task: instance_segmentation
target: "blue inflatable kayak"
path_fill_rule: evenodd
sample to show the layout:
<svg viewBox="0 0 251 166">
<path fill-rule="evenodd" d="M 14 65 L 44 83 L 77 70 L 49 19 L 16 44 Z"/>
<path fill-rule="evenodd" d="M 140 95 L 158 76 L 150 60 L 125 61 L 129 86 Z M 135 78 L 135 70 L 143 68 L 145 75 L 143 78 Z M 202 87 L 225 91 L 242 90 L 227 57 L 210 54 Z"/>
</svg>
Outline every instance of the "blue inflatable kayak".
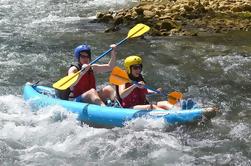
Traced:
<svg viewBox="0 0 251 166">
<path fill-rule="evenodd" d="M 191 122 L 197 122 L 204 118 L 211 119 L 216 115 L 216 110 L 213 108 L 199 108 L 188 110 L 141 110 L 130 109 L 122 108 L 106 107 L 92 104 L 84 103 L 77 102 L 58 99 L 55 95 L 55 90 L 52 88 L 44 86 L 34 85 L 30 83 L 26 83 L 23 90 L 23 96 L 25 100 L 31 107 L 33 111 L 35 111 L 41 108 L 46 107 L 52 105 L 59 105 L 63 107 L 69 111 L 78 114 L 78 120 L 82 122 L 93 126 L 100 127 L 105 127 L 109 128 L 114 127 L 120 127 L 124 126 L 126 122 L 139 117 L 150 118 L 163 118 L 166 124 L 181 124 Z"/>
</svg>

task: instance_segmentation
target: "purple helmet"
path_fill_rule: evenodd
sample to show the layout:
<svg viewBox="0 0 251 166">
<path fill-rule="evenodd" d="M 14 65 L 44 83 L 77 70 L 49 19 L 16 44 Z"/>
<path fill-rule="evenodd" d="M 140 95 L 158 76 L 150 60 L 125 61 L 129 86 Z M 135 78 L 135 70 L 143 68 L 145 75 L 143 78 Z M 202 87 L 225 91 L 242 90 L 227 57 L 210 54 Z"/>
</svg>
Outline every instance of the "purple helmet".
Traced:
<svg viewBox="0 0 251 166">
<path fill-rule="evenodd" d="M 80 52 L 86 52 L 89 56 L 90 60 L 91 58 L 91 50 L 90 46 L 86 44 L 81 44 L 83 45 L 80 45 L 74 49 L 74 56 L 76 60 L 79 60 L 80 56 Z"/>
</svg>

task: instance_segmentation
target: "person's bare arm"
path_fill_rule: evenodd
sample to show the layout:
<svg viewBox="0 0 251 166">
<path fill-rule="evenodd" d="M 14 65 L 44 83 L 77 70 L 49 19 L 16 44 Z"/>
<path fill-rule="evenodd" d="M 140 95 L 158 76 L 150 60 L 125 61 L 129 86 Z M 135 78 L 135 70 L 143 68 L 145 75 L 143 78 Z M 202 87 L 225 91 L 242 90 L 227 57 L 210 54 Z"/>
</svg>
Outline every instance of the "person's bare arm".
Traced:
<svg viewBox="0 0 251 166">
<path fill-rule="evenodd" d="M 111 71 L 115 66 L 116 62 L 116 46 L 117 45 L 113 44 L 109 47 L 113 48 L 111 52 L 111 57 L 110 61 L 106 64 L 93 64 L 92 66 L 95 73 L 102 73 Z"/>
</svg>

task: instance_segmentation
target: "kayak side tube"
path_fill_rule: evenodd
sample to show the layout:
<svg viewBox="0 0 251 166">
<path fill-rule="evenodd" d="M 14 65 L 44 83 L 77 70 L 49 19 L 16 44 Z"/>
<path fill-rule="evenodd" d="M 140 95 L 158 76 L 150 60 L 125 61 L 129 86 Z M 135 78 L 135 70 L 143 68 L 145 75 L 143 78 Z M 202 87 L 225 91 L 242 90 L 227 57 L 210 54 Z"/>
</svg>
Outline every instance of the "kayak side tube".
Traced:
<svg viewBox="0 0 251 166">
<path fill-rule="evenodd" d="M 85 103 L 63 100 L 59 99 L 54 96 L 55 92 L 53 88 L 42 86 L 35 86 L 29 83 L 26 83 L 23 90 L 23 97 L 28 103 L 31 107 L 32 111 L 35 111 L 42 108 L 53 105 L 57 105 L 61 106 L 67 110 L 78 115 L 78 120 L 85 123 L 90 124 L 93 126 L 108 127 L 120 127 L 124 126 L 126 122 L 139 117 L 151 118 L 155 119 L 158 118 L 164 118 L 165 124 L 180 124 L 197 121 L 201 120 L 205 114 L 210 114 L 210 119 L 215 115 L 211 112 L 215 110 L 199 108 L 190 110 L 160 110 L 162 111 L 156 110 L 140 110 L 121 108 L 108 107 Z"/>
</svg>

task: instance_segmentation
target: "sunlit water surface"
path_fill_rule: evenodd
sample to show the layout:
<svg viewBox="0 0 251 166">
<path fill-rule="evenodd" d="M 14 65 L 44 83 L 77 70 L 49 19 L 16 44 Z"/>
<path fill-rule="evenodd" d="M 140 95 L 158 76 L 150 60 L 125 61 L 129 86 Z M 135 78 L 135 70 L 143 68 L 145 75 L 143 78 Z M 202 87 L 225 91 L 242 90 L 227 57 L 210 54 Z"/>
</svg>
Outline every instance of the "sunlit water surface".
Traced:
<svg viewBox="0 0 251 166">
<path fill-rule="evenodd" d="M 67 67 L 73 60 L 73 48 L 82 43 L 89 43 L 93 48 L 93 59 L 109 48 L 110 44 L 118 42 L 127 36 L 128 28 L 116 33 L 103 33 L 105 25 L 90 22 L 97 11 L 117 9 L 123 7 L 133 5 L 130 1 L 118 1 L 106 0 L 102 1 L 72 0 L 56 1 L 44 0 L 40 1 L 23 0 L 18 2 L 11 0 L 0 0 L 0 7 L 0 106 L 0 165 L 110 165 L 251 165 L 251 70 L 251 32 L 235 32 L 230 34 L 196 37 L 171 37 L 159 38 L 147 36 L 143 39 L 131 40 L 119 47 L 117 65 L 122 66 L 122 61 L 127 55 L 136 54 L 141 54 L 144 61 L 144 73 L 148 85 L 155 87 L 161 87 L 168 92 L 175 90 L 183 92 L 186 97 L 191 97 L 203 106 L 217 105 L 222 112 L 207 125 L 170 127 L 159 121 L 140 119 L 128 123 L 124 128 L 104 129 L 93 128 L 85 125 L 81 127 L 75 119 L 75 115 L 70 113 L 58 106 L 51 106 L 31 113 L 29 107 L 22 98 L 22 88 L 25 83 L 40 81 L 40 84 L 49 86 L 63 76 Z M 99 86 L 107 84 L 108 74 L 97 76 Z M 109 55 L 100 60 L 101 63 L 109 61 Z"/>
</svg>

